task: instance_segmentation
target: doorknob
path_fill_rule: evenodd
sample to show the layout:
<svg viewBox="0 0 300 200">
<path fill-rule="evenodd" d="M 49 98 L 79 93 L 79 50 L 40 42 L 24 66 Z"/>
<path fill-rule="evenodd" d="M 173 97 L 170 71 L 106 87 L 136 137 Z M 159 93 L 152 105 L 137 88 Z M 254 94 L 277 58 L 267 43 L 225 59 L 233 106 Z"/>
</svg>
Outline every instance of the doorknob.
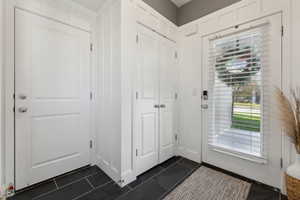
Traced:
<svg viewBox="0 0 300 200">
<path fill-rule="evenodd" d="M 17 110 L 21 113 L 25 113 L 29 110 L 25 107 L 21 107 Z"/>
</svg>

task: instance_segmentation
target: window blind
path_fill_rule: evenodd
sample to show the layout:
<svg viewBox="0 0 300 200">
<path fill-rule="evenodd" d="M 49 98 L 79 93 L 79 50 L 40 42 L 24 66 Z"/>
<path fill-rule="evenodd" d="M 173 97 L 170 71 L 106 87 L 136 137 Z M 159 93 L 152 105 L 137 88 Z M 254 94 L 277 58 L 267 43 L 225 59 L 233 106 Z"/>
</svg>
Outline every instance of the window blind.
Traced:
<svg viewBox="0 0 300 200">
<path fill-rule="evenodd" d="M 208 144 L 216 148 L 220 148 L 247 156 L 253 156 L 266 159 L 266 150 L 267 146 L 265 138 L 268 133 L 269 107 L 270 92 L 268 67 L 267 63 L 268 51 L 268 24 L 260 27 L 211 40 L 210 39 L 209 60 L 209 89 L 210 93 L 209 106 L 209 131 Z"/>
</svg>

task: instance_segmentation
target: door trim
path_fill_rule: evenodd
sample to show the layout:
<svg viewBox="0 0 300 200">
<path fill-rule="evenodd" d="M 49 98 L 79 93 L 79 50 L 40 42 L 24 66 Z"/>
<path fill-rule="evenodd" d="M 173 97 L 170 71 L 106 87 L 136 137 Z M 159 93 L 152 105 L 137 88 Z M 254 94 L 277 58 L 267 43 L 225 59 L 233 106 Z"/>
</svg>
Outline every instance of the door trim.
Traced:
<svg viewBox="0 0 300 200">
<path fill-rule="evenodd" d="M 93 44 L 95 38 L 93 37 L 94 31 L 92 26 L 89 31 L 84 25 L 77 24 L 79 25 L 69 23 L 62 20 L 58 19 L 55 15 L 51 16 L 48 14 L 40 14 L 36 12 L 33 7 L 29 6 L 28 7 L 17 5 L 17 2 L 8 0 L 4 0 L 4 28 L 5 26 L 4 37 L 5 39 L 3 44 L 6 50 L 7 50 L 4 55 L 4 67 L 3 71 L 4 79 L 4 103 L 3 101 L 4 109 L 3 108 L 4 116 L 4 129 L 3 127 L 5 137 L 4 144 L 4 157 L 3 182 L 5 189 L 12 185 L 15 189 L 16 178 L 15 173 L 16 164 L 15 155 L 15 114 L 14 110 L 15 104 L 14 96 L 15 90 L 15 10 L 20 9 L 31 13 L 72 27 L 86 32 L 90 33 L 90 40 Z M 91 74 L 95 66 L 94 57 L 94 53 L 91 52 L 90 57 L 90 62 Z M 94 162 L 94 153 L 93 149 L 90 149 L 90 163 L 93 164 Z M 93 91 L 94 81 L 92 78 L 94 76 L 90 75 L 90 90 Z M 90 133 L 90 139 L 94 141 L 94 131 L 91 126 Z M 91 101 L 91 110 L 93 106 L 93 101 Z M 12 195 L 15 191 L 14 190 L 8 195 Z M 92 117 L 92 112 L 90 112 L 90 116 Z M 91 117 L 91 122 L 93 119 Z"/>
</svg>

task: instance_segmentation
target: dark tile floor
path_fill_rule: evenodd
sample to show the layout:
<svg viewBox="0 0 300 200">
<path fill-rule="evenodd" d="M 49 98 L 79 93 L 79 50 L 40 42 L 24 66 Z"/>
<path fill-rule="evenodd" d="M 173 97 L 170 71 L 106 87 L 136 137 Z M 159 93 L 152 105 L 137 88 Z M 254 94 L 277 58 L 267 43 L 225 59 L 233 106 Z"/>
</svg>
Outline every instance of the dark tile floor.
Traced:
<svg viewBox="0 0 300 200">
<path fill-rule="evenodd" d="M 177 186 L 181 183 L 202 165 L 180 157 L 174 157 L 167 161 L 139 176 L 137 180 L 130 184 L 122 188 L 121 188 L 115 183 L 102 171 L 97 166 L 86 167 L 53 179 L 41 184 L 35 186 L 25 191 L 20 191 L 13 197 L 9 198 L 9 200 L 86 200 L 111 200 L 115 199 L 122 200 L 158 200 L 162 199 Z M 274 190 L 270 187 L 255 183 L 253 183 L 249 194 L 248 200 L 277 200 L 281 199 L 279 192 Z"/>
</svg>

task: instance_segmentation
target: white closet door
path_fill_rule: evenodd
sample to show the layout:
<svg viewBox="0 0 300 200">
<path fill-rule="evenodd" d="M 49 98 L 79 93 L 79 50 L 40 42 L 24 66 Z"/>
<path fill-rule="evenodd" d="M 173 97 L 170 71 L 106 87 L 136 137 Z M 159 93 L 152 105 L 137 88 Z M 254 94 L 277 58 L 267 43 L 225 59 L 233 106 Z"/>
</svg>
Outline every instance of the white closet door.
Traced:
<svg viewBox="0 0 300 200">
<path fill-rule="evenodd" d="M 159 102 L 159 54 L 159 38 L 154 32 L 139 25 L 138 30 L 138 39 L 139 37 L 137 52 L 138 63 L 137 66 L 137 75 L 138 97 L 136 103 L 136 135 L 137 157 L 137 174 L 140 174 L 148 170 L 158 164 L 158 141 L 159 123 L 158 108 L 157 106 Z"/>
<path fill-rule="evenodd" d="M 160 71 L 160 117 L 160 134 L 159 132 L 160 138 L 159 142 L 160 144 L 160 154 L 159 161 L 163 162 L 170 158 L 174 156 L 175 140 L 175 104 L 176 86 L 177 70 L 176 55 L 175 43 L 164 38 L 162 38 L 160 44 L 160 67 L 159 65 Z"/>
<path fill-rule="evenodd" d="M 89 70 L 90 66 L 89 59 L 89 42 L 90 34 L 77 29 L 22 10 L 16 9 L 16 13 L 15 60 L 16 95 L 15 99 L 16 111 L 15 115 L 16 131 L 16 189 L 20 189 L 36 183 L 89 164 Z"/>
</svg>

